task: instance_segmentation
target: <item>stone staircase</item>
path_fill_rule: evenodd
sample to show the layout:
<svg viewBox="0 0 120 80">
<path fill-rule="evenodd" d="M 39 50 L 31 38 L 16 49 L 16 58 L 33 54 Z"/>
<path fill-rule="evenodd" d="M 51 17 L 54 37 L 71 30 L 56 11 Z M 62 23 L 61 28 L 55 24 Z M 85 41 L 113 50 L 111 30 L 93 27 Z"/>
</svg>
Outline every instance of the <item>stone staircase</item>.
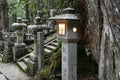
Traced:
<svg viewBox="0 0 120 80">
<path fill-rule="evenodd" d="M 51 56 L 51 53 L 55 50 L 58 45 L 58 41 L 60 41 L 56 38 L 54 38 L 54 39 L 46 43 L 45 43 L 44 47 L 44 51 L 45 57 L 46 59 L 50 54 Z M 27 67 L 28 61 L 28 60 L 31 61 L 30 59 L 30 55 L 34 53 L 32 52 L 28 54 L 17 60 L 17 65 L 25 72 L 27 72 L 28 66 Z"/>
</svg>

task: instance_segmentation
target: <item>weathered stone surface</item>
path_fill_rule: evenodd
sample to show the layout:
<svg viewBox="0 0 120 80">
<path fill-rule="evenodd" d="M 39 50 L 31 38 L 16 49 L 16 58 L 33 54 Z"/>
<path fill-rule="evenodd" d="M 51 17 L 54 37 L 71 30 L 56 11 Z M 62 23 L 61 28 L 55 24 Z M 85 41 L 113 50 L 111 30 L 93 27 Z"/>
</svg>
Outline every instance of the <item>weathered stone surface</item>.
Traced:
<svg viewBox="0 0 120 80">
<path fill-rule="evenodd" d="M 38 68 L 37 62 L 36 62 L 29 60 L 28 61 L 27 68 L 28 66 L 27 70 L 29 71 L 27 71 L 29 75 L 34 76 L 35 75 Z"/>
<path fill-rule="evenodd" d="M 14 61 L 15 61 L 25 55 L 26 54 L 25 50 L 26 52 L 26 47 L 25 49 L 26 45 L 25 43 L 15 43 L 13 49 L 13 57 Z"/>
<path fill-rule="evenodd" d="M 26 45 L 23 41 L 24 37 L 24 29 L 26 26 L 26 24 L 24 23 L 22 23 L 22 18 L 18 18 L 17 21 L 17 23 L 13 23 L 12 25 L 16 30 L 17 40 L 15 44 L 14 42 L 13 53 L 13 57 L 14 61 L 15 61 L 21 57 L 25 55 L 25 49 Z"/>
<path fill-rule="evenodd" d="M 9 33 L 6 33 L 4 37 L 4 49 L 3 58 L 3 62 L 9 62 L 13 60 L 12 49 L 11 39 L 10 41 L 11 37 Z"/>
<path fill-rule="evenodd" d="M 0 71 L 7 79 L 8 80 L 29 80 L 30 78 L 30 77 L 20 70 L 17 65 L 16 65 L 12 63 L 4 63 L 0 62 Z M 1 77 L 0 75 L 0 80 L 2 80 Z M 33 80 L 33 79 L 32 78 L 32 80 Z"/>
<path fill-rule="evenodd" d="M 7 80 L 3 74 L 0 74 L 0 80 Z"/>
<path fill-rule="evenodd" d="M 38 51 L 37 49 L 38 55 L 37 53 L 38 59 L 37 63 L 38 61 L 38 68 L 39 70 L 43 68 L 44 66 L 44 61 L 45 63 L 44 58 L 44 33 L 42 32 L 38 32 L 37 35 L 37 43 Z"/>
<path fill-rule="evenodd" d="M 75 42 L 71 43 L 68 43 L 62 42 L 62 80 L 77 80 L 77 43 L 73 43 Z"/>
<path fill-rule="evenodd" d="M 23 71 L 27 72 L 27 66 L 22 60 L 21 62 L 17 62 L 17 63 Z"/>
<path fill-rule="evenodd" d="M 35 51 L 32 51 L 30 54 L 30 60 L 35 61 L 37 61 L 37 56 L 35 55 Z"/>
<path fill-rule="evenodd" d="M 3 62 L 9 62 L 13 60 L 12 47 L 11 43 L 7 42 L 4 42 L 4 49 L 3 58 Z"/>
</svg>

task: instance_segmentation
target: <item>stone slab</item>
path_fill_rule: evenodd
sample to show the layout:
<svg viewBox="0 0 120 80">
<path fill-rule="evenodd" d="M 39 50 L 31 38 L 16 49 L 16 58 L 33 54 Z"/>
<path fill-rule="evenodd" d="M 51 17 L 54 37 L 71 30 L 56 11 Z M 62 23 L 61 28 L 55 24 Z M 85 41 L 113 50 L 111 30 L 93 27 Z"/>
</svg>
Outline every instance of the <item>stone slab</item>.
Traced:
<svg viewBox="0 0 120 80">
<path fill-rule="evenodd" d="M 0 72 L 10 80 L 30 80 L 31 77 L 30 77 L 23 72 L 16 64 L 12 63 L 4 63 L 0 62 Z M 0 80 L 1 80 L 1 79 L 0 78 Z"/>
<path fill-rule="evenodd" d="M 52 50 L 55 50 L 57 48 L 54 46 L 50 45 L 45 47 L 48 48 Z"/>
<path fill-rule="evenodd" d="M 50 50 L 45 48 L 44 51 L 47 53 L 51 53 L 53 51 Z"/>
<path fill-rule="evenodd" d="M 23 71 L 27 72 L 27 64 L 26 66 L 25 62 L 21 61 L 22 62 L 17 62 L 20 67 Z"/>
<path fill-rule="evenodd" d="M 58 43 L 57 42 L 53 42 L 52 45 L 58 46 Z"/>
<path fill-rule="evenodd" d="M 0 74 L 0 80 L 7 80 L 5 76 L 2 74 Z"/>
</svg>

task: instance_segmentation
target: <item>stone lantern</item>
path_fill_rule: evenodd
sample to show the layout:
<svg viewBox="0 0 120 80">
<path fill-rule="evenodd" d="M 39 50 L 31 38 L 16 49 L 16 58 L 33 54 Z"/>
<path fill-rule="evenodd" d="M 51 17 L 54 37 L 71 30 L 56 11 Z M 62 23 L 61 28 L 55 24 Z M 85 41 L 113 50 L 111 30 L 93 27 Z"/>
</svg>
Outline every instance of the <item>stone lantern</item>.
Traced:
<svg viewBox="0 0 120 80">
<path fill-rule="evenodd" d="M 80 38 L 80 21 L 79 17 L 74 14 L 75 9 L 71 8 L 66 8 L 65 10 L 64 8 L 65 14 L 62 14 L 54 17 L 48 18 L 50 19 L 58 21 L 57 22 L 57 27 L 58 25 L 57 32 L 59 33 L 57 33 L 59 38 L 63 41 L 71 42 L 69 41 L 75 42 L 79 40 L 80 40 L 81 36 Z"/>
<path fill-rule="evenodd" d="M 30 55 L 30 60 L 28 61 L 28 65 L 29 67 L 28 68 L 29 74 L 33 76 L 36 72 L 39 67 L 39 65 L 38 65 L 40 61 L 39 60 L 40 53 L 41 54 L 45 53 L 44 52 L 44 35 L 43 30 L 45 27 L 43 24 L 42 26 L 40 20 L 41 22 L 41 18 L 38 16 L 36 16 L 35 20 L 33 25 L 30 25 L 26 28 L 28 28 L 28 30 L 32 32 L 34 37 L 34 50 Z M 37 47 L 39 46 L 38 42 L 40 42 L 40 44 L 43 43 L 41 46 L 42 47 Z M 36 37 L 40 35 L 41 37 L 40 36 L 38 41 L 37 38 L 39 37 Z"/>
<path fill-rule="evenodd" d="M 80 33 L 81 32 L 80 29 L 80 20 L 78 16 L 74 14 L 75 10 L 76 9 L 71 8 L 68 8 L 64 9 L 65 13 L 60 15 L 58 15 L 54 17 L 49 18 L 49 19 L 56 20 L 57 22 L 57 33 L 60 40 L 61 38 L 62 44 L 62 80 L 77 80 L 77 40 L 78 42 L 81 38 Z"/>
<path fill-rule="evenodd" d="M 30 25 L 27 27 L 29 31 L 31 31 L 33 33 L 34 39 L 34 50 L 35 48 L 34 52 L 34 56 L 37 57 L 37 51 L 36 53 L 37 49 L 37 46 L 36 48 L 37 44 L 37 32 L 42 32 L 43 30 L 43 28 L 41 24 L 40 23 L 41 18 L 40 18 L 38 15 L 35 19 L 34 23 L 36 24 Z"/>
<path fill-rule="evenodd" d="M 15 62 L 16 60 L 16 59 L 21 57 L 26 54 L 25 53 L 25 51 L 24 53 L 25 49 L 26 44 L 23 42 L 24 36 L 24 29 L 26 26 L 26 24 L 24 23 L 22 23 L 22 18 L 18 18 L 17 21 L 17 23 L 13 23 L 12 25 L 16 31 L 17 39 L 16 43 L 14 44 L 13 51 L 13 57 Z"/>
</svg>

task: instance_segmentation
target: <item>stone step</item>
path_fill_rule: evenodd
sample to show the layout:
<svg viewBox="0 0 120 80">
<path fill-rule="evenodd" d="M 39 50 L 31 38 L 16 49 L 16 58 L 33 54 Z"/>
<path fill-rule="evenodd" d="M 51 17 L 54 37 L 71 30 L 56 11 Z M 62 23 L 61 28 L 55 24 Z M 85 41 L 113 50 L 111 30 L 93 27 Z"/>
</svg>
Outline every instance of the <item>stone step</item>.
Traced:
<svg viewBox="0 0 120 80">
<path fill-rule="evenodd" d="M 51 44 L 51 45 L 58 46 L 58 42 L 54 42 L 52 43 Z"/>
<path fill-rule="evenodd" d="M 34 51 L 24 56 L 17 60 L 17 63 L 20 68 L 25 72 L 27 72 L 28 66 L 29 65 L 27 65 L 30 60 L 30 54 L 34 52 Z M 44 51 L 47 56 L 52 55 L 48 53 L 50 53 L 54 50 L 55 50 L 58 45 L 58 39 L 55 39 L 55 40 L 48 43 L 46 43 L 48 44 L 44 46 Z"/>
<path fill-rule="evenodd" d="M 51 53 L 52 51 L 46 48 L 44 50 L 45 53 Z"/>
<path fill-rule="evenodd" d="M 43 42 L 46 44 L 43 46 L 49 45 L 49 44 L 57 41 L 59 39 L 55 38 L 49 41 L 47 41 Z M 45 43 L 45 42 L 46 42 L 47 43 Z"/>
<path fill-rule="evenodd" d="M 24 61 L 19 61 L 21 62 L 17 62 L 18 66 L 25 72 L 27 72 L 27 66 Z"/>
<path fill-rule="evenodd" d="M 50 45 L 49 45 L 45 47 L 48 49 L 53 50 L 57 49 L 55 48 L 57 47 Z"/>
</svg>

